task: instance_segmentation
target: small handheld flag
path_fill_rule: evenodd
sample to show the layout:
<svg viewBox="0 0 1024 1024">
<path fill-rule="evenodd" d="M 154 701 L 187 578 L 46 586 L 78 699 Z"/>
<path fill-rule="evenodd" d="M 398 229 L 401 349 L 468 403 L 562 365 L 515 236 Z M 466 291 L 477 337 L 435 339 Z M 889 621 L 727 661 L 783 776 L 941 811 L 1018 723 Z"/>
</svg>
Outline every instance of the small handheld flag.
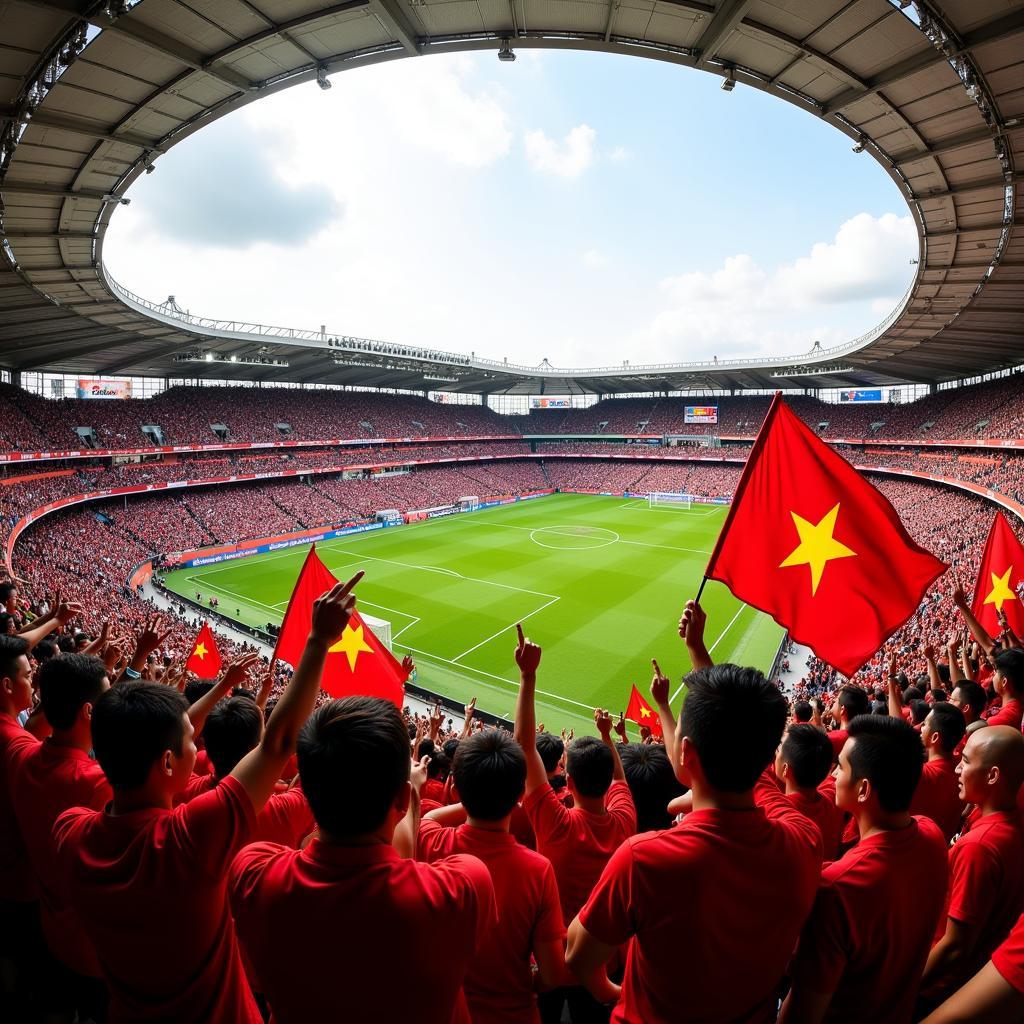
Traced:
<svg viewBox="0 0 1024 1024">
<path fill-rule="evenodd" d="M 998 617 L 1000 611 L 1004 613 L 1009 627 L 1019 636 L 1024 636 L 1024 607 L 1017 589 L 1024 580 L 1024 547 L 1003 514 L 997 511 L 985 545 L 971 608 L 974 615 L 991 636 L 998 636 L 1002 630 Z"/>
<path fill-rule="evenodd" d="M 640 726 L 649 728 L 653 735 L 659 736 L 663 734 L 659 716 L 640 692 L 635 684 L 633 684 L 629 701 L 625 714 L 626 718 Z"/>
<path fill-rule="evenodd" d="M 792 412 L 777 392 L 742 473 L 731 507 L 706 570 L 706 576 L 724 582 L 736 597 L 767 613 L 816 654 L 847 676 L 853 675 L 914 612 L 927 588 L 948 567 L 913 541 L 887 499 Z"/>
<path fill-rule="evenodd" d="M 220 672 L 222 667 L 222 659 L 213 632 L 208 623 L 204 622 L 193 645 L 192 650 L 186 662 L 186 669 L 201 679 L 215 679 Z"/>
<path fill-rule="evenodd" d="M 321 683 L 322 689 L 334 697 L 360 695 L 380 697 L 391 701 L 401 708 L 404 702 L 404 685 L 407 675 L 398 661 L 370 630 L 357 611 L 353 612 L 342 636 L 328 652 Z M 280 629 L 274 657 L 295 666 L 299 663 L 311 627 L 314 602 L 338 582 L 318 557 L 313 544 L 302 567 Z"/>
</svg>

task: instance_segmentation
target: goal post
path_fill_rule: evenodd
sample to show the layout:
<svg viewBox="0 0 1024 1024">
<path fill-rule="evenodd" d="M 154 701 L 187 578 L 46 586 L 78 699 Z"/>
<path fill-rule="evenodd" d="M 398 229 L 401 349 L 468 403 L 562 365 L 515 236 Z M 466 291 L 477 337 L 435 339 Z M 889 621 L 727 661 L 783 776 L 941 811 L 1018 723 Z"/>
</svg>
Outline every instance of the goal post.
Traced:
<svg viewBox="0 0 1024 1024">
<path fill-rule="evenodd" d="M 689 494 L 666 492 L 652 492 L 647 495 L 649 509 L 664 508 L 692 509 L 693 496 Z"/>
</svg>

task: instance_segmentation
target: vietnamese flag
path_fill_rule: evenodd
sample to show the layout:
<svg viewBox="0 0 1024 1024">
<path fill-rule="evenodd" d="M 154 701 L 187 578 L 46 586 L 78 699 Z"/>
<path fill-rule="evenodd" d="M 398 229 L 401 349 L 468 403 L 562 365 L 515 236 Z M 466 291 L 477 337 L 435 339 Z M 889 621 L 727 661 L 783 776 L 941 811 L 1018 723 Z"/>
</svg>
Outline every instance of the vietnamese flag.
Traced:
<svg viewBox="0 0 1024 1024">
<path fill-rule="evenodd" d="M 1024 636 L 1024 606 L 1017 590 L 1024 580 L 1024 548 L 1003 514 L 997 510 L 984 550 L 971 608 L 974 615 L 989 634 L 996 638 L 1002 630 L 997 617 L 999 611 L 1004 612 L 1009 626 L 1017 636 Z"/>
<path fill-rule="evenodd" d="M 767 613 L 789 630 L 793 638 L 848 677 L 854 674 L 916 610 L 926 590 L 948 567 L 913 541 L 887 499 L 792 412 L 777 392 L 741 476 L 731 507 L 706 570 L 706 576 L 724 582 L 736 597 Z"/>
<path fill-rule="evenodd" d="M 660 736 L 662 732 L 660 719 L 657 713 L 642 695 L 635 684 L 633 684 L 629 701 L 625 714 L 626 718 L 640 726 L 649 727 L 653 735 Z"/>
<path fill-rule="evenodd" d="M 191 652 L 186 663 L 186 669 L 201 679 L 215 679 L 222 669 L 222 659 L 217 646 L 214 635 L 208 623 L 204 622 L 195 641 Z"/>
<path fill-rule="evenodd" d="M 333 697 L 363 695 L 380 697 L 391 701 L 401 708 L 404 703 L 404 685 L 406 674 L 391 652 L 377 638 L 355 610 L 341 638 L 328 652 L 321 683 L 321 688 Z M 297 667 L 310 632 L 314 602 L 335 586 L 338 581 L 319 559 L 313 544 L 302 567 L 282 623 L 273 657 Z"/>
</svg>

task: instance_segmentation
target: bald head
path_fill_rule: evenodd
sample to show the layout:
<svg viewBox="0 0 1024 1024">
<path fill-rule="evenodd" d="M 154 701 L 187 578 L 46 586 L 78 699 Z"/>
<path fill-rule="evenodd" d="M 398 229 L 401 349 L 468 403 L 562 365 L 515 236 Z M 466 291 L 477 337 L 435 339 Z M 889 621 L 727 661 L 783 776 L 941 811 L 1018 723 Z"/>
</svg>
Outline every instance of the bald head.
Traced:
<svg viewBox="0 0 1024 1024">
<path fill-rule="evenodd" d="M 962 798 L 969 802 L 985 803 L 994 797 L 1001 800 L 1013 801 L 1024 780 L 1024 736 L 1020 731 L 1007 726 L 990 726 L 971 733 L 963 752 L 963 761 L 959 771 L 961 776 Z"/>
</svg>

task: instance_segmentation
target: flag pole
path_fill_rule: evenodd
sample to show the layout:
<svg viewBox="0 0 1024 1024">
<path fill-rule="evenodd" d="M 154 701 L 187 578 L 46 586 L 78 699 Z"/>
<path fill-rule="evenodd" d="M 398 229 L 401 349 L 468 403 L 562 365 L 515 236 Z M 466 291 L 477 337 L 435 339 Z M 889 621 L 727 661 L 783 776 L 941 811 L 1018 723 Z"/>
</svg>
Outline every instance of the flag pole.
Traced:
<svg viewBox="0 0 1024 1024">
<path fill-rule="evenodd" d="M 695 599 L 695 603 L 699 604 L 702 595 L 706 584 L 708 581 L 708 576 L 704 575 L 698 589 Z"/>
</svg>

